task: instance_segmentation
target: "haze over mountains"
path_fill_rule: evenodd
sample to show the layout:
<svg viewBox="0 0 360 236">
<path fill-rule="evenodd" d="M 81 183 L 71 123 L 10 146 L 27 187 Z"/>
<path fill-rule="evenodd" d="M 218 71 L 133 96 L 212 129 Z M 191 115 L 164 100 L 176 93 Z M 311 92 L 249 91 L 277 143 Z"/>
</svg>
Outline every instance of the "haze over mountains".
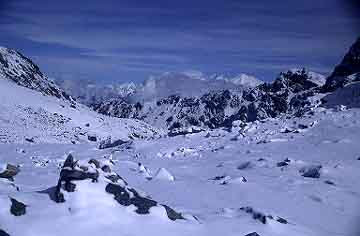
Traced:
<svg viewBox="0 0 360 236">
<path fill-rule="evenodd" d="M 99 103 L 114 98 L 122 98 L 134 102 L 141 101 L 141 102 L 154 100 L 164 98 L 171 95 L 194 96 L 198 96 L 207 92 L 224 89 L 240 90 L 244 88 L 251 87 L 258 85 L 263 82 L 262 81 L 246 74 L 241 74 L 234 76 L 228 76 L 215 74 L 207 76 L 200 72 L 192 71 L 188 71 L 184 72 L 166 72 L 159 76 L 151 76 L 142 83 L 138 84 L 132 83 L 102 85 L 88 80 L 65 80 L 55 79 L 55 82 L 64 89 L 81 102 L 88 105 Z"/>
</svg>

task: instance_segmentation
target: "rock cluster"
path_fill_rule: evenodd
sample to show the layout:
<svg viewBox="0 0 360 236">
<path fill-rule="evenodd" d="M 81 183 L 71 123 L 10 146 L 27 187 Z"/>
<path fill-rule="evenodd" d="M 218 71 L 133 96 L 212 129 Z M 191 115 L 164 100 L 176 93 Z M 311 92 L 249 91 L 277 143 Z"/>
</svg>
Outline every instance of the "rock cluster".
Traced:
<svg viewBox="0 0 360 236">
<path fill-rule="evenodd" d="M 173 221 L 181 219 L 185 219 L 182 215 L 173 209 L 166 205 L 160 204 L 156 201 L 147 197 L 143 196 L 133 188 L 129 187 L 127 182 L 117 174 L 111 170 L 110 166 L 102 163 L 95 159 L 91 159 L 87 164 L 81 164 L 70 154 L 65 161 L 62 167 L 59 180 L 54 193 L 51 195 L 55 196 L 53 200 L 58 203 L 66 202 L 63 192 L 64 191 L 71 193 L 77 191 L 76 181 L 90 180 L 95 184 L 105 184 L 104 191 L 114 196 L 114 200 L 123 206 L 128 206 L 132 205 L 136 208 L 135 212 L 139 214 L 150 214 L 150 209 L 153 207 L 163 207 L 169 219 Z M 101 182 L 102 177 L 111 181 L 109 182 Z"/>
</svg>

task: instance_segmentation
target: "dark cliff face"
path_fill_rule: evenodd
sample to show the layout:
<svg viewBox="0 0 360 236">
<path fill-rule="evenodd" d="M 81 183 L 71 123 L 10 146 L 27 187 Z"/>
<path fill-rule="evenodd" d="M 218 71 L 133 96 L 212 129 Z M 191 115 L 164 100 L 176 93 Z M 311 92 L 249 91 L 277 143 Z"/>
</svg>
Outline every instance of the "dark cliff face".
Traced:
<svg viewBox="0 0 360 236">
<path fill-rule="evenodd" d="M 352 45 L 350 49 L 346 54 L 340 64 L 335 67 L 334 71 L 331 76 L 348 76 L 358 72 L 360 72 L 360 37 L 359 37 L 356 42 Z"/>
<path fill-rule="evenodd" d="M 38 91 L 45 95 L 54 96 L 58 98 L 62 98 L 68 100 L 72 102 L 73 100 L 69 95 L 57 86 L 51 81 L 40 71 L 39 67 L 28 58 L 24 56 L 20 53 L 14 50 L 0 47 L 0 75 L 5 79 L 12 81 L 21 86 Z"/>
<path fill-rule="evenodd" d="M 327 79 L 326 83 L 323 88 L 323 92 L 330 92 L 334 91 L 338 88 L 342 88 L 343 87 L 347 84 L 353 81 L 353 78 L 349 77 L 349 76 L 360 72 L 360 36 L 354 44 L 353 44 L 349 50 L 345 55 L 340 64 L 336 66 L 333 72 Z M 354 76 L 357 77 L 359 76 Z"/>
</svg>

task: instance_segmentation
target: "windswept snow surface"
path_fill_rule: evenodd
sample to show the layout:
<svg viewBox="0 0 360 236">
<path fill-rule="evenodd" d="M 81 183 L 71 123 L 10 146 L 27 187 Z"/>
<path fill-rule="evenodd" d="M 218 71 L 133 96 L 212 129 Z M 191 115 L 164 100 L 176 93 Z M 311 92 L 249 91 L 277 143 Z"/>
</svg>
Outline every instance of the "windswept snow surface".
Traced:
<svg viewBox="0 0 360 236">
<path fill-rule="evenodd" d="M 12 182 L 0 178 L 0 228 L 12 236 L 23 235 L 88 235 L 92 234 L 111 235 L 210 235 L 239 236 L 254 232 L 262 236 L 327 236 L 332 235 L 359 236 L 360 204 L 360 110 L 356 108 L 337 111 L 317 107 L 313 116 L 289 119 L 281 117 L 260 122 L 249 123 L 246 127 L 226 131 L 220 129 L 182 136 L 145 140 L 135 140 L 130 146 L 99 150 L 94 143 L 88 142 L 76 145 L 53 143 L 10 143 L 0 145 L 0 165 L 8 163 L 20 166 L 21 171 Z M 80 162 L 95 158 L 101 161 L 111 163 L 111 169 L 144 195 L 172 207 L 186 216 L 195 216 L 197 220 L 167 220 L 163 208 L 154 208 L 149 214 L 141 215 L 133 213 L 133 206 L 123 207 L 114 200 L 113 195 L 104 192 L 101 184 L 88 181 L 76 182 L 77 186 L 74 193 L 66 193 L 67 202 L 57 203 L 50 200 L 48 195 L 37 192 L 56 185 L 62 163 L 70 150 Z M 174 181 L 152 181 L 139 170 L 139 165 L 149 173 L 164 168 L 175 177 Z M 15 216 L 10 214 L 10 197 L 15 198 L 27 205 L 25 215 Z M 306 170 L 319 169 L 320 178 L 304 177 Z M 2 96 L 1 115 L 13 112 L 9 106 L 5 108 Z M 47 103 L 38 105 L 44 108 L 49 107 L 52 102 L 42 98 Z M 86 119 L 78 121 L 74 114 L 73 122 L 86 123 Z M 23 106 L 32 101 L 21 99 Z M 20 122 L 12 116 L 7 120 Z M 2 116 L 1 124 L 7 123 Z M 54 107 L 54 112 L 63 108 Z M 71 108 L 64 108 L 67 113 Z M 24 90 L 23 94 L 31 93 Z M 20 98 L 15 96 L 14 101 Z"/>
</svg>

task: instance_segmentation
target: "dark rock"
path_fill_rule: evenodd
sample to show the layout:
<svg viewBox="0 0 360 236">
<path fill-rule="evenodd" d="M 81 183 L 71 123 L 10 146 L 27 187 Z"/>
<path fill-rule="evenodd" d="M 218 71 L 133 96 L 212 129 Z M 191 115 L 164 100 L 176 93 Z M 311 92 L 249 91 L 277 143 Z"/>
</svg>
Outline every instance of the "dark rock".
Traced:
<svg viewBox="0 0 360 236">
<path fill-rule="evenodd" d="M 35 142 L 33 137 L 29 138 L 25 138 L 26 141 L 32 143 L 34 143 Z"/>
<path fill-rule="evenodd" d="M 312 178 L 319 178 L 320 176 L 320 169 L 323 167 L 320 165 L 316 166 L 313 166 L 305 167 L 300 170 L 300 173 L 304 173 L 302 175 L 303 177 Z"/>
<path fill-rule="evenodd" d="M 174 221 L 178 219 L 185 219 L 182 215 L 182 214 L 177 212 L 171 208 L 166 205 L 162 205 L 164 204 L 161 205 L 165 208 L 168 218 L 173 221 Z"/>
<path fill-rule="evenodd" d="M 120 204 L 124 206 L 134 205 L 137 208 L 135 212 L 139 214 L 149 214 L 149 210 L 151 207 L 158 206 L 157 202 L 151 199 L 143 197 L 140 196 L 135 189 L 129 188 L 125 186 L 123 187 L 119 185 L 111 183 L 108 183 L 105 189 L 106 192 L 114 195 L 114 199 Z M 160 205 L 164 207 L 167 213 L 168 218 L 174 221 L 175 220 L 180 219 L 184 219 L 182 215 L 171 208 L 165 205 Z"/>
<path fill-rule="evenodd" d="M 113 174 L 109 175 L 105 176 L 105 177 L 114 183 L 118 183 L 120 179 L 121 180 L 122 180 L 126 186 L 128 184 L 122 177 L 117 174 Z"/>
<path fill-rule="evenodd" d="M 329 180 L 325 180 L 324 183 L 331 185 L 335 185 L 335 183 Z"/>
<path fill-rule="evenodd" d="M 66 182 L 76 180 L 81 180 L 90 179 L 96 182 L 99 175 L 98 171 L 94 173 L 90 172 L 85 172 L 80 170 L 74 169 L 71 170 L 67 169 L 62 169 L 60 173 L 60 180 L 58 181 L 62 181 Z"/>
<path fill-rule="evenodd" d="M 214 176 L 216 177 L 209 179 L 211 180 L 215 180 L 216 181 L 224 179 L 226 176 L 224 175 L 220 176 Z"/>
<path fill-rule="evenodd" d="M 94 182 L 97 182 L 97 180 L 99 176 L 99 172 L 92 172 L 84 171 L 82 168 L 81 170 L 74 168 L 78 166 L 77 161 L 74 161 L 73 155 L 69 154 L 63 165 L 63 166 L 60 172 L 60 177 L 58 181 L 58 183 L 54 190 L 54 193 L 52 193 L 52 198 L 55 202 L 60 203 L 65 201 L 63 193 L 61 191 L 62 187 L 65 191 L 71 192 L 75 191 L 76 186 L 77 185 L 71 181 L 77 181 L 81 180 L 90 179 Z"/>
<path fill-rule="evenodd" d="M 284 130 L 280 132 L 282 133 L 293 133 L 294 131 L 287 128 Z"/>
<path fill-rule="evenodd" d="M 250 161 L 246 161 L 248 162 L 245 162 L 241 164 L 237 167 L 238 170 L 242 170 L 251 168 L 252 167 L 252 163 Z"/>
<path fill-rule="evenodd" d="M 119 139 L 112 142 L 111 137 L 108 137 L 107 139 L 100 142 L 99 149 L 104 149 L 116 147 L 124 144 L 129 143 L 129 141 L 124 141 Z"/>
<path fill-rule="evenodd" d="M 6 169 L 1 173 L 0 174 L 0 178 L 5 178 L 11 181 L 13 181 L 14 176 L 15 176 L 20 172 L 20 168 L 17 166 L 11 164 L 7 164 Z"/>
<path fill-rule="evenodd" d="M 5 49 L 0 52 L 0 74 L 2 74 L 4 78 L 14 82 L 18 85 L 37 91 L 45 95 L 49 96 L 53 96 L 57 98 L 63 98 L 70 101 L 74 100 L 50 80 L 40 71 L 39 67 L 28 58 L 16 51 L 11 49 Z M 16 73 L 12 72 L 16 71 Z"/>
<path fill-rule="evenodd" d="M 90 127 L 90 124 L 88 123 L 85 124 L 86 127 Z"/>
<path fill-rule="evenodd" d="M 283 167 L 289 165 L 286 161 L 282 161 L 277 163 L 277 167 Z"/>
<path fill-rule="evenodd" d="M 5 230 L 0 229 L 0 236 L 11 236 L 9 234 L 4 231 Z"/>
<path fill-rule="evenodd" d="M 66 183 L 65 181 L 64 189 L 68 192 L 74 192 L 76 187 L 76 184 L 73 183 L 69 181 L 67 181 Z"/>
<path fill-rule="evenodd" d="M 114 199 L 120 204 L 124 206 L 135 205 L 137 208 L 136 212 L 139 214 L 148 214 L 150 208 L 157 205 L 157 202 L 153 200 L 141 197 L 134 189 L 127 189 L 126 187 L 122 187 L 118 185 L 110 183 L 106 185 L 105 191 L 107 192 L 114 195 Z M 130 192 L 135 196 L 131 197 L 130 196 Z"/>
<path fill-rule="evenodd" d="M 69 154 L 65 160 L 62 167 L 63 168 L 69 167 L 70 168 L 74 168 L 76 163 L 74 162 L 74 158 L 72 154 Z"/>
<path fill-rule="evenodd" d="M 11 204 L 10 211 L 12 215 L 17 216 L 21 216 L 26 214 L 26 205 L 23 203 L 13 198 L 10 198 L 11 202 Z"/>
<path fill-rule="evenodd" d="M 286 219 L 279 217 L 278 216 L 276 221 L 278 221 L 278 222 L 283 224 L 287 224 L 288 222 Z"/>
<path fill-rule="evenodd" d="M 98 160 L 91 158 L 93 159 L 90 159 L 88 163 L 90 164 L 94 164 L 97 169 L 100 168 L 100 162 Z"/>
<path fill-rule="evenodd" d="M 111 171 L 111 170 L 110 166 L 106 165 L 104 165 L 103 167 L 102 165 L 102 169 L 101 167 L 102 171 L 103 171 L 107 173 L 110 173 Z"/>
<path fill-rule="evenodd" d="M 307 129 L 308 127 L 308 126 L 303 124 L 299 124 L 298 127 L 300 129 Z"/>
<path fill-rule="evenodd" d="M 349 76 L 353 74 L 358 73 L 360 72 L 360 39 L 359 37 L 353 45 L 352 45 L 350 49 L 346 54 L 339 65 L 336 66 L 333 72 L 327 79 L 325 84 L 322 88 L 323 92 L 331 92 L 339 88 L 341 88 L 353 81 L 351 81 Z"/>
<path fill-rule="evenodd" d="M 252 215 L 252 218 L 259 221 L 264 224 L 266 224 L 267 220 L 267 216 L 264 214 L 255 210 L 251 207 L 241 207 L 240 210 L 242 210 L 251 215 Z"/>
<path fill-rule="evenodd" d="M 172 129 L 169 131 L 168 136 L 171 137 L 182 135 L 192 134 L 199 133 L 205 130 L 199 127 L 188 127 L 190 128 L 185 128 L 181 129 L 183 128 Z"/>
<path fill-rule="evenodd" d="M 256 232 L 251 232 L 253 233 L 249 233 L 244 236 L 261 236 Z"/>
<path fill-rule="evenodd" d="M 88 140 L 94 142 L 98 141 L 97 140 L 97 139 L 96 135 L 88 135 Z"/>
</svg>

